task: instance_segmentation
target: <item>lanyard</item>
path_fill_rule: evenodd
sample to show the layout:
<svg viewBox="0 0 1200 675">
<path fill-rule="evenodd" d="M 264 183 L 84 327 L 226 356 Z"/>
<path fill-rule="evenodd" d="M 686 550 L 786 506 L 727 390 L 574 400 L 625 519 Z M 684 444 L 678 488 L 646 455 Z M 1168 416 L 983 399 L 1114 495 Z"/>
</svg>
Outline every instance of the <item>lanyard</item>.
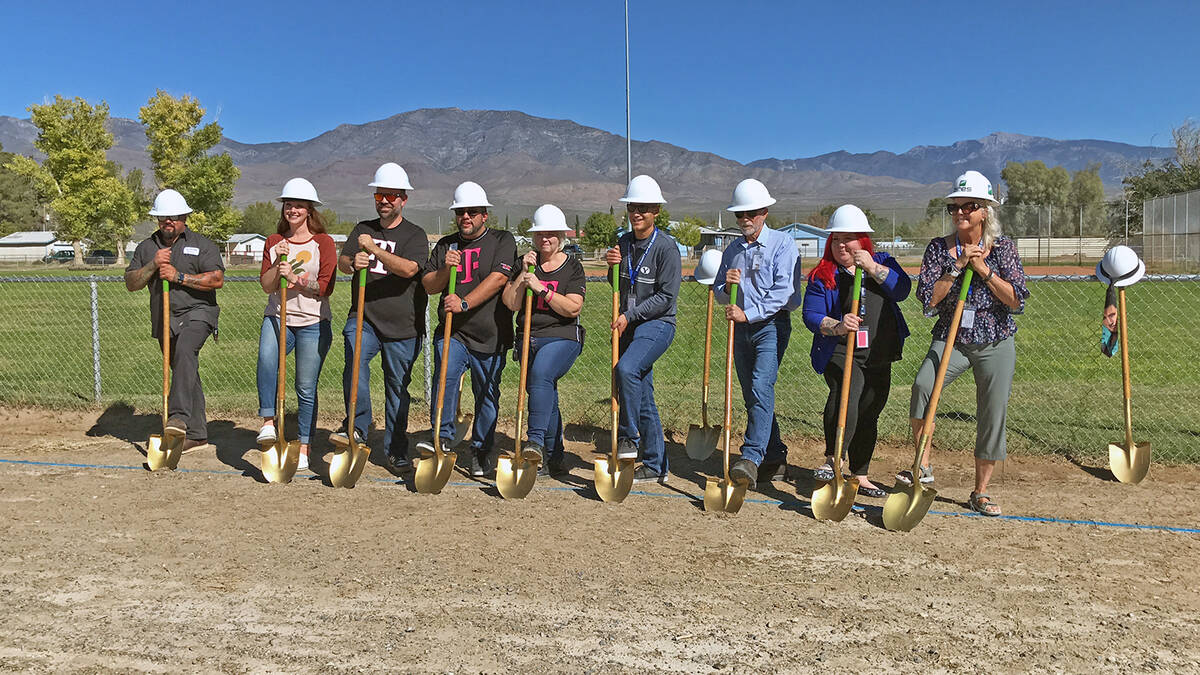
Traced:
<svg viewBox="0 0 1200 675">
<path fill-rule="evenodd" d="M 646 256 L 652 248 L 657 236 L 658 231 L 656 227 L 646 248 L 635 265 L 630 265 L 628 274 L 630 282 L 630 291 L 634 293 L 639 269 Z M 630 248 L 631 255 L 633 248 L 633 244 L 631 241 Z"/>
</svg>

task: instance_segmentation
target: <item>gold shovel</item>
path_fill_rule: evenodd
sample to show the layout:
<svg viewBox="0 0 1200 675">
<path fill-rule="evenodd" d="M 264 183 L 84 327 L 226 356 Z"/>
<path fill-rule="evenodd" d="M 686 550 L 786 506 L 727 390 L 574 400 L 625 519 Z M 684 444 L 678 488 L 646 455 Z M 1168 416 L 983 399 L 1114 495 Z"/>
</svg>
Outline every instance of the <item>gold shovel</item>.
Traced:
<svg viewBox="0 0 1200 675">
<path fill-rule="evenodd" d="M 168 400 L 170 376 L 170 318 L 169 283 L 165 278 L 162 282 L 162 352 L 163 356 L 162 371 L 162 417 L 163 431 L 161 435 L 150 435 L 147 445 L 147 466 L 152 472 L 164 468 L 175 470 L 181 456 L 184 436 L 179 434 L 169 434 L 166 429 L 168 418 Z"/>
<path fill-rule="evenodd" d="M 440 434 L 445 398 L 445 389 L 452 328 L 452 312 L 446 311 L 444 319 L 443 342 L 442 355 L 439 373 L 435 420 L 432 432 L 432 444 L 421 442 L 416 445 L 421 454 L 416 463 L 414 475 L 414 484 L 418 492 L 424 494 L 438 494 L 446 486 L 454 467 L 457 456 L 453 451 L 443 451 Z M 456 286 L 458 267 L 451 267 L 447 295 L 454 295 Z"/>
<path fill-rule="evenodd" d="M 702 461 L 708 458 L 715 449 L 721 433 L 721 426 L 709 426 L 708 415 L 709 385 L 712 329 L 712 315 L 714 300 L 714 290 L 710 284 L 707 303 L 703 369 L 702 394 L 702 424 L 698 426 L 693 424 L 689 426 L 688 432 L 685 443 L 685 449 L 689 458 L 695 461 Z"/>
<path fill-rule="evenodd" d="M 615 328 L 611 332 L 611 385 L 610 398 L 611 420 L 611 435 L 610 454 L 594 458 L 594 487 L 603 501 L 611 503 L 621 503 L 628 495 L 632 487 L 635 459 L 619 459 L 617 450 L 618 418 L 619 406 L 617 396 L 616 366 L 619 358 L 619 332 Z M 617 264 L 612 269 L 612 322 L 615 323 L 619 314 L 619 286 L 621 265 Z"/>
<path fill-rule="evenodd" d="M 516 419 L 516 427 L 513 453 L 500 456 L 497 467 L 496 485 L 504 499 L 521 499 L 527 496 L 534 486 L 542 457 L 537 452 L 532 452 L 527 456 L 521 451 L 521 439 L 523 435 L 523 417 L 529 358 L 533 290 L 527 287 L 524 308 L 522 347 Z M 531 264 L 528 269 L 531 274 L 534 268 Z"/>
<path fill-rule="evenodd" d="M 852 362 L 857 331 L 850 331 L 847 336 L 846 353 L 842 378 L 835 447 L 834 472 L 834 481 L 826 482 L 815 488 L 811 498 L 811 505 L 814 517 L 818 520 L 842 521 L 849 513 L 854 504 L 859 484 L 857 478 L 845 481 L 842 474 L 842 459 L 849 392 L 851 385 Z M 858 314 L 862 277 L 862 267 L 856 267 L 850 314 Z"/>
<path fill-rule="evenodd" d="M 973 269 L 969 267 L 964 272 L 961 287 L 936 375 L 921 433 L 916 449 L 911 473 L 913 485 L 907 486 L 898 483 L 884 505 L 883 520 L 885 528 L 894 531 L 910 531 L 925 517 L 937 494 L 935 489 L 923 486 L 921 482 L 921 460 L 930 441 L 936 412 L 949 363 L 952 354 L 966 299 L 973 276 Z"/>
<path fill-rule="evenodd" d="M 260 445 L 261 457 L 260 467 L 264 478 L 271 483 L 289 483 L 295 475 L 299 459 L 299 441 L 285 441 L 285 417 L 284 410 L 286 367 L 286 323 L 287 279 L 281 276 L 278 334 L 279 338 L 278 353 L 277 391 L 275 415 L 276 429 L 276 441 Z M 280 256 L 280 262 L 286 262 L 288 256 L 284 254 Z"/>
<path fill-rule="evenodd" d="M 456 411 L 455 433 L 453 443 L 456 447 L 466 440 L 470 435 L 472 431 L 473 419 L 473 413 L 465 412 L 462 405 L 462 395 L 465 381 L 468 374 L 469 370 L 464 370 L 459 380 L 458 394 L 457 398 Z"/>
<path fill-rule="evenodd" d="M 1127 325 L 1125 303 L 1125 287 L 1118 287 L 1120 345 L 1122 364 L 1125 434 L 1125 445 L 1109 444 L 1110 469 L 1119 482 L 1135 484 L 1143 480 L 1148 472 L 1151 459 L 1151 447 L 1149 442 L 1134 443 L 1133 439 L 1131 401 L 1131 381 L 1127 339 Z"/>
<path fill-rule="evenodd" d="M 348 444 L 335 452 L 329 464 L 329 476 L 331 484 L 335 487 L 352 488 L 367 465 L 370 452 L 369 446 L 357 444 L 354 424 L 357 408 L 357 396 L 360 372 L 360 359 L 362 340 L 366 277 L 366 267 L 358 271 L 358 283 L 356 313 L 356 328 L 353 355 L 352 380 L 348 410 L 346 431 Z"/>
<path fill-rule="evenodd" d="M 711 478 L 707 479 L 704 496 L 704 507 L 706 511 L 721 511 L 729 513 L 737 513 L 744 502 L 747 485 L 734 483 L 730 478 L 730 431 L 731 425 L 733 361 L 734 321 L 729 320 L 725 372 L 723 435 L 723 479 Z M 731 284 L 730 306 L 736 305 L 737 284 Z"/>
</svg>

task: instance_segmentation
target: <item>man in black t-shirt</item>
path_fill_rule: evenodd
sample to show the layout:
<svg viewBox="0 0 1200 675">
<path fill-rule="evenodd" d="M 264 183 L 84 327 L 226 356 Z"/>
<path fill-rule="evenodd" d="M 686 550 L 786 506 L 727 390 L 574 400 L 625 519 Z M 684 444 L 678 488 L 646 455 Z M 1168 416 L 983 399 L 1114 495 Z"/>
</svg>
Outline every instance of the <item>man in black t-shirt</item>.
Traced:
<svg viewBox="0 0 1200 675">
<path fill-rule="evenodd" d="M 489 202 L 482 187 L 468 180 L 456 188 L 452 205 L 459 231 L 438 241 L 426 263 L 422 282 L 426 293 L 442 293 L 438 309 L 439 324 L 434 334 L 435 372 L 440 372 L 442 354 L 443 324 L 448 313 L 453 316 L 441 428 L 436 430 L 446 447 L 455 435 L 455 410 L 460 376 L 469 366 L 475 403 L 475 414 L 470 453 L 471 475 L 481 477 L 494 472 L 495 458 L 492 452 L 499 404 L 501 377 L 505 363 L 504 354 L 513 342 L 512 312 L 501 301 L 499 295 L 516 265 L 516 243 L 510 232 L 487 228 Z M 451 267 L 459 269 L 456 290 L 450 294 L 448 287 Z M 438 397 L 436 387 L 431 398 L 431 420 L 437 420 L 436 402 Z"/>
<path fill-rule="evenodd" d="M 410 402 L 408 389 L 413 366 L 419 353 L 425 326 L 426 295 L 417 277 L 429 251 L 424 230 L 401 216 L 408 198 L 407 191 L 413 189 L 405 171 L 394 162 L 379 166 L 372 183 L 377 219 L 359 222 L 351 232 L 340 254 L 338 264 L 341 272 L 353 274 L 349 315 L 343 331 L 345 350 L 343 385 L 347 417 L 340 432 L 331 435 L 331 440 L 340 445 L 349 444 L 346 432 L 353 372 L 359 270 L 367 269 L 363 329 L 354 426 L 358 442 L 367 436 L 372 417 L 369 381 L 371 360 L 380 352 L 385 383 L 385 416 L 384 441 L 389 467 L 398 473 L 409 470 L 407 427 Z"/>
<path fill-rule="evenodd" d="M 158 195 L 150 212 L 158 221 L 159 229 L 136 247 L 124 274 L 127 289 L 133 292 L 149 286 L 152 334 L 162 346 L 164 337 L 169 337 L 172 375 L 168 403 L 168 420 L 164 431 L 186 436 L 182 451 L 186 453 L 208 449 L 205 402 L 198 370 L 198 354 L 209 334 L 216 335 L 219 315 L 215 291 L 223 286 L 224 267 L 217 247 L 210 239 L 187 228 L 186 218 L 192 211 L 181 194 L 168 188 Z M 170 281 L 170 336 L 162 336 L 162 282 Z"/>
</svg>

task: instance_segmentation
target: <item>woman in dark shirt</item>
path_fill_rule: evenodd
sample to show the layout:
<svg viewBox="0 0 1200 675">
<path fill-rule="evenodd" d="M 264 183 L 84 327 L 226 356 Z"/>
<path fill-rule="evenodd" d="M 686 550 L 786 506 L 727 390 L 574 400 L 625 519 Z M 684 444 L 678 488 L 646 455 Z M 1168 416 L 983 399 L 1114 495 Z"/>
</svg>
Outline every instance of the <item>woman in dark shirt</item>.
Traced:
<svg viewBox="0 0 1200 675">
<path fill-rule="evenodd" d="M 586 280 L 582 264 L 562 251 L 569 231 L 563 212 L 554 205 L 547 204 L 538 208 L 533 215 L 534 226 L 529 230 L 534 248 L 523 257 L 521 266 L 503 290 L 502 301 L 517 314 L 517 345 L 523 342 L 525 289 L 532 289 L 534 296 L 530 321 L 530 344 L 527 389 L 529 395 L 527 441 L 523 449 L 537 451 L 544 458 L 540 474 L 558 475 L 565 472 L 563 428 L 558 402 L 557 382 L 570 368 L 581 352 L 584 332 L 578 318 L 584 299 Z M 519 359 L 520 347 L 514 351 Z"/>
<path fill-rule="evenodd" d="M 913 385 L 909 414 L 915 443 L 919 439 L 939 360 L 942 354 L 962 282 L 962 275 L 969 264 L 974 273 L 945 378 L 945 387 L 969 368 L 974 371 L 977 393 L 975 463 L 975 485 L 968 502 L 971 509 L 988 516 L 1001 515 L 999 506 L 986 492 L 996 462 L 1006 458 L 1006 415 L 1015 367 L 1014 335 L 1017 329 L 1013 316 L 1022 313 L 1029 294 L 1015 241 L 1002 235 L 994 207 L 997 203 L 990 182 L 979 172 L 969 171 L 958 178 L 946 205 L 956 230 L 948 236 L 932 239 L 924 254 L 916 293 L 928 316 L 939 316 L 932 330 L 933 341 Z M 920 480 L 924 483 L 933 483 L 929 447 L 923 456 Z M 912 472 L 904 471 L 897 475 L 898 481 L 911 485 Z"/>
</svg>

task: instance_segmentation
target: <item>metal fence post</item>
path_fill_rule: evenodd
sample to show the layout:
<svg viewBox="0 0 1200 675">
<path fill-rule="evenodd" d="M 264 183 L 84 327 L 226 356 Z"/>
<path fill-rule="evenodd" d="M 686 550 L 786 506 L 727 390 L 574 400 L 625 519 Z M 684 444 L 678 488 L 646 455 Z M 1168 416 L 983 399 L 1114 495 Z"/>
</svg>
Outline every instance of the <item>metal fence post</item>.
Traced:
<svg viewBox="0 0 1200 675">
<path fill-rule="evenodd" d="M 425 343 L 424 356 L 423 362 L 424 366 L 424 379 L 425 399 L 428 403 L 432 401 L 432 386 L 431 381 L 432 371 L 431 360 L 432 358 L 431 353 L 433 349 L 432 338 L 432 334 L 434 327 L 430 322 L 429 306 L 428 302 L 425 311 L 426 315 L 425 319 L 426 331 L 423 339 Z"/>
<path fill-rule="evenodd" d="M 101 400 L 102 385 L 100 363 L 100 346 L 98 300 L 98 292 L 96 276 L 89 277 L 90 293 L 92 339 L 94 394 L 94 400 L 96 404 L 100 404 Z"/>
</svg>

